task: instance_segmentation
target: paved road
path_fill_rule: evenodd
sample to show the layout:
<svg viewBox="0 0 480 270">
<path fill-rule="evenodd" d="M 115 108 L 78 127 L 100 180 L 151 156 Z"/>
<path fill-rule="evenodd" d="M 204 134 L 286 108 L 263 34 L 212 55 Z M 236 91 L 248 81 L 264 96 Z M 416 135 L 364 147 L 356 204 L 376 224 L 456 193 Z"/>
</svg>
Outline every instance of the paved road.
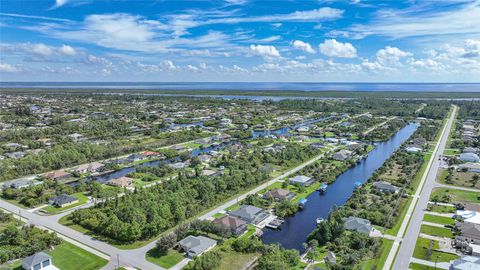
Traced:
<svg viewBox="0 0 480 270">
<path fill-rule="evenodd" d="M 464 191 L 479 192 L 480 192 L 480 189 L 472 188 L 457 186 L 449 185 L 438 183 L 436 183 L 437 188 L 438 187 L 442 187 L 451 189 L 455 189 Z"/>
<path fill-rule="evenodd" d="M 140 269 L 158 269 L 162 270 L 163 268 L 149 262 L 145 258 L 146 252 L 155 247 L 155 240 L 140 248 L 131 250 L 121 250 L 111 245 L 84 234 L 58 223 L 60 218 L 71 213 L 74 209 L 69 210 L 56 215 L 48 216 L 44 216 L 31 212 L 27 209 L 24 209 L 0 199 L 0 207 L 8 211 L 16 214 L 22 217 L 24 221 L 28 219 L 28 223 L 54 231 L 66 238 L 71 242 L 82 248 L 88 247 L 89 250 L 94 249 L 104 254 L 97 254 L 111 259 L 109 263 L 104 269 L 114 269 L 117 263 L 117 258 L 122 266 L 131 266 Z M 279 181 L 283 178 L 298 171 L 322 158 L 328 153 L 337 149 L 333 147 L 330 151 L 318 156 L 275 178 L 270 180 L 267 184 L 263 184 L 238 197 L 238 200 L 244 199 L 247 195 L 255 193 L 274 183 Z M 236 203 L 237 199 L 233 199 L 201 216 L 200 219 L 206 219 L 210 218 L 216 213 Z M 91 202 L 78 208 L 90 207 L 93 204 Z M 182 266 L 189 261 L 184 259 L 179 266 Z"/>
<path fill-rule="evenodd" d="M 393 117 L 390 117 L 385 121 L 372 127 L 367 130 L 363 132 L 363 135 L 367 135 L 368 134 L 374 130 L 384 125 L 390 121 L 396 118 L 396 116 L 391 116 Z"/>
<path fill-rule="evenodd" d="M 142 253 L 137 250 L 121 250 L 113 246 L 65 226 L 58 223 L 58 219 L 67 213 L 63 213 L 59 215 L 51 216 L 40 216 L 0 199 L 0 207 L 10 212 L 15 213 L 21 216 L 23 220 L 27 219 L 29 223 L 37 226 L 46 228 L 71 239 L 71 242 L 82 248 L 86 245 L 87 246 L 102 252 L 107 255 L 107 257 L 111 258 L 111 262 L 117 263 L 117 253 L 119 256 L 120 265 L 131 266 L 141 269 L 164 269 L 145 260 L 145 252 Z M 114 264 L 110 263 L 111 268 L 107 267 L 106 269 L 114 269 Z"/>
<path fill-rule="evenodd" d="M 425 209 L 426 209 L 432 190 L 436 185 L 436 176 L 439 169 L 440 162 L 439 158 L 444 151 L 453 122 L 458 109 L 454 105 L 454 109 L 442 131 L 441 136 L 433 152 L 433 154 L 427 166 L 426 174 L 423 175 L 420 185 L 416 192 L 396 239 L 393 245 L 383 269 L 386 270 L 390 269 L 393 259 L 395 258 L 392 270 L 403 270 L 408 269 L 413 253 L 422 222 Z M 405 236 L 402 242 L 402 236 L 405 235 Z M 398 250 L 396 258 L 394 257 Z M 409 224 L 409 216 L 411 218 Z"/>
</svg>

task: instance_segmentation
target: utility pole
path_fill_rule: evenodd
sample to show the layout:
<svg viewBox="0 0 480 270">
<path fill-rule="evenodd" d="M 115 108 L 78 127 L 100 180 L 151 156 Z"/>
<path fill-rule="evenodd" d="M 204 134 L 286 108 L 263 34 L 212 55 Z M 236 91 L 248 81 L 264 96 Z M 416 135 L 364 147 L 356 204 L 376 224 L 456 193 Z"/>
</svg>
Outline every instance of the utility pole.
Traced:
<svg viewBox="0 0 480 270">
<path fill-rule="evenodd" d="M 120 267 L 119 259 L 119 255 L 117 252 L 117 260 L 118 270 Z"/>
</svg>

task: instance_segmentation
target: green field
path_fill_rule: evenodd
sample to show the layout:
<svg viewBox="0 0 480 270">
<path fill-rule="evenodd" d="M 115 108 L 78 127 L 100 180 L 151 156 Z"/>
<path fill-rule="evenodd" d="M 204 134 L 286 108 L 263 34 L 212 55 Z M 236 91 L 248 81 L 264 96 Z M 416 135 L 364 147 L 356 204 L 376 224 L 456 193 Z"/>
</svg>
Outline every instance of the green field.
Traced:
<svg viewBox="0 0 480 270">
<path fill-rule="evenodd" d="M 455 224 L 455 220 L 452 218 L 440 216 L 425 214 L 423 219 L 424 221 L 434 223 L 446 225 L 453 225 Z"/>
<path fill-rule="evenodd" d="M 172 249 L 170 250 L 165 254 L 160 253 L 157 248 L 154 248 L 147 252 L 146 257 L 147 261 L 148 261 L 155 264 L 167 269 L 175 265 L 185 258 L 182 254 L 177 251 Z"/>
<path fill-rule="evenodd" d="M 453 213 L 455 212 L 455 208 L 451 206 L 438 205 L 432 204 L 428 204 L 427 210 L 431 212 L 444 213 Z"/>
<path fill-rule="evenodd" d="M 382 246 L 380 256 L 377 258 L 372 259 L 362 263 L 361 268 L 363 270 L 367 270 L 374 269 L 373 266 L 376 269 L 382 269 L 388 256 L 394 242 L 394 241 L 386 239 L 382 239 Z"/>
<path fill-rule="evenodd" d="M 431 195 L 431 199 L 435 196 L 437 196 L 441 198 L 442 196 L 446 195 L 450 197 L 451 202 L 463 202 L 480 203 L 480 192 L 476 192 L 468 191 L 453 189 L 446 188 L 440 187 L 442 188 L 435 188 L 432 193 Z"/>
<path fill-rule="evenodd" d="M 416 263 L 410 263 L 409 269 L 410 268 L 412 270 L 438 270 L 433 267 L 428 266 Z"/>
<path fill-rule="evenodd" d="M 68 242 L 64 241 L 60 245 L 56 246 L 53 251 L 48 251 L 47 253 L 52 256 L 52 261 L 55 266 L 62 270 L 91 270 L 100 269 L 108 263 L 108 261 L 95 255 L 80 248 Z"/>
<path fill-rule="evenodd" d="M 52 214 L 56 214 L 67 210 L 81 205 L 85 204 L 88 200 L 87 196 L 83 193 L 81 192 L 77 192 L 79 193 L 70 194 L 75 197 L 80 201 L 78 203 L 72 204 L 61 208 L 50 205 L 43 208 L 41 209 L 47 212 Z"/>
<path fill-rule="evenodd" d="M 447 228 L 444 228 L 427 225 L 421 225 L 421 233 L 427 234 L 428 235 L 441 237 L 452 238 L 453 236 L 453 234 L 451 230 Z"/>
<path fill-rule="evenodd" d="M 458 258 L 460 256 L 454 255 L 456 254 L 447 253 L 435 250 L 439 248 L 439 245 L 437 241 L 433 241 L 434 245 L 433 246 L 431 255 L 429 259 L 428 260 L 431 261 L 435 261 L 435 259 L 439 262 L 449 262 Z M 427 254 L 427 250 L 429 246 L 431 240 L 429 239 L 418 237 L 417 242 L 414 250 L 413 257 L 424 260 L 427 260 Z"/>
</svg>

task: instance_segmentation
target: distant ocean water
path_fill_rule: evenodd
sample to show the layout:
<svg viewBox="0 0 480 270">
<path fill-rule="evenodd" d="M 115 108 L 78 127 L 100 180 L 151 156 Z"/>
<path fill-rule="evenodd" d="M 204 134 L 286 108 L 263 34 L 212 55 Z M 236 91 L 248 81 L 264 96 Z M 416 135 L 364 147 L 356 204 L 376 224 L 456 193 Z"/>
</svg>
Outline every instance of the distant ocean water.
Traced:
<svg viewBox="0 0 480 270">
<path fill-rule="evenodd" d="M 0 82 L 0 88 L 35 88 L 74 89 L 103 89 L 107 90 L 118 89 L 148 90 L 232 90 L 253 91 L 276 90 L 324 91 L 392 91 L 447 92 L 480 92 L 480 83 L 314 83 L 254 82 L 187 82 L 183 83 L 179 82 L 84 82 Z"/>
</svg>

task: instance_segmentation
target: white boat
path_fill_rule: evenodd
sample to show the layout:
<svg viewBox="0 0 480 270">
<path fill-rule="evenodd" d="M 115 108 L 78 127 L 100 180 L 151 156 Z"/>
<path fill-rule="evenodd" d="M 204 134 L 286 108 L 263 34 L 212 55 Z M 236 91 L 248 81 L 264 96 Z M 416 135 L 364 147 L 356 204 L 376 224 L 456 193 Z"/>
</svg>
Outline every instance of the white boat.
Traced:
<svg viewBox="0 0 480 270">
<path fill-rule="evenodd" d="M 317 218 L 316 221 L 317 224 L 319 224 L 323 222 L 325 220 L 322 218 Z"/>
</svg>

